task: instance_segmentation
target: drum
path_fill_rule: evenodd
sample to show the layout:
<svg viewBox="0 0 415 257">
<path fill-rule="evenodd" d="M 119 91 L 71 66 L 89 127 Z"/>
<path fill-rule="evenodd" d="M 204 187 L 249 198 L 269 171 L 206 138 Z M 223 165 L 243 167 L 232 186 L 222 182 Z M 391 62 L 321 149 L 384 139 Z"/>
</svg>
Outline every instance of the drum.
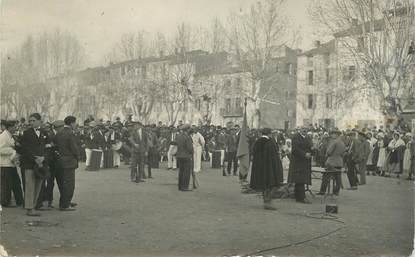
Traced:
<svg viewBox="0 0 415 257">
<path fill-rule="evenodd" d="M 91 160 L 89 170 L 92 171 L 98 171 L 100 168 L 101 161 L 102 155 L 103 154 L 101 150 L 99 150 L 93 149 L 91 155 Z"/>
<path fill-rule="evenodd" d="M 103 167 L 106 168 L 113 168 L 114 165 L 113 152 L 112 150 L 106 150 L 103 152 L 104 156 L 104 163 Z"/>
<path fill-rule="evenodd" d="M 212 154 L 212 168 L 217 169 L 221 168 L 221 151 L 213 151 Z"/>
</svg>

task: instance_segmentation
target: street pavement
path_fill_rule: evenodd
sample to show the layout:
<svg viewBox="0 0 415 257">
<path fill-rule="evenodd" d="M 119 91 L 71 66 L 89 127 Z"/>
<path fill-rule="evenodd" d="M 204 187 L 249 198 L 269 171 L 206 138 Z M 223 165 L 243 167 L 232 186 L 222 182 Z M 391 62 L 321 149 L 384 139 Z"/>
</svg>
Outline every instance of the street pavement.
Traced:
<svg viewBox="0 0 415 257">
<path fill-rule="evenodd" d="M 223 177 L 221 170 L 210 169 L 204 162 L 204 169 L 200 174 L 200 188 L 191 192 L 177 191 L 177 172 L 162 168 L 153 171 L 154 179 L 147 179 L 145 183 L 136 184 L 129 181 L 129 169 L 125 166 L 116 169 L 87 172 L 81 167 L 76 174 L 76 189 L 74 201 L 78 203 L 76 212 L 44 211 L 41 217 L 27 217 L 23 209 L 11 208 L 3 209 L 1 241 L 10 255 L 25 256 L 239 256 L 247 255 L 288 256 L 410 256 L 413 247 L 414 223 L 414 182 L 401 179 L 368 176 L 368 185 L 359 187 L 358 191 L 342 190 L 337 199 L 326 199 L 327 203 L 337 203 L 340 208 L 335 220 L 328 216 L 322 219 L 320 214 L 324 207 L 321 196 L 310 197 L 311 205 L 297 203 L 291 199 L 276 200 L 277 211 L 267 211 L 262 208 L 262 198 L 256 194 L 242 194 L 238 178 L 234 176 Z M 313 183 L 312 189 L 317 191 L 321 182 L 317 178 Z M 343 184 L 348 187 L 348 180 L 343 174 Z M 55 195 L 58 200 L 57 188 Z"/>
</svg>

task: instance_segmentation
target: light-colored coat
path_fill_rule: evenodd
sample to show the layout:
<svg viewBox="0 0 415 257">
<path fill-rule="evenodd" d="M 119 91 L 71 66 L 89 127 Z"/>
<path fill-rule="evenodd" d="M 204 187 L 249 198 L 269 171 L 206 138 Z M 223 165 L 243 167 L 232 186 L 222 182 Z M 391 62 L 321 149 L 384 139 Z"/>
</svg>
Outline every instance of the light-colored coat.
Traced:
<svg viewBox="0 0 415 257">
<path fill-rule="evenodd" d="M 339 138 L 330 142 L 327 149 L 326 154 L 327 158 L 326 163 L 326 167 L 343 167 L 343 157 L 345 154 L 347 149 L 343 141 Z"/>
<path fill-rule="evenodd" d="M 194 151 L 193 155 L 194 167 L 194 172 L 200 172 L 201 168 L 201 164 L 202 160 L 201 160 L 203 149 L 205 145 L 205 141 L 203 136 L 198 132 L 197 132 L 192 135 L 193 147 Z"/>
<path fill-rule="evenodd" d="M 15 167 L 15 165 L 13 162 L 13 160 L 16 156 L 15 146 L 15 142 L 12 136 L 9 131 L 5 130 L 0 134 L 0 167 Z"/>
</svg>

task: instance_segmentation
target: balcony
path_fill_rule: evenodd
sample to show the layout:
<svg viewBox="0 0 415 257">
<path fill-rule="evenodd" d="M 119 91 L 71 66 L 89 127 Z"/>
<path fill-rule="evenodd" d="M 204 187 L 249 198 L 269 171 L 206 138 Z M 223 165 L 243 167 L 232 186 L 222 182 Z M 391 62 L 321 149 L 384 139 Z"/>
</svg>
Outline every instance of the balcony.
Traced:
<svg viewBox="0 0 415 257">
<path fill-rule="evenodd" d="M 243 108 L 241 107 L 237 107 L 239 108 L 229 108 L 231 109 L 221 108 L 220 111 L 220 115 L 225 118 L 228 117 L 242 117 L 243 115 Z"/>
</svg>

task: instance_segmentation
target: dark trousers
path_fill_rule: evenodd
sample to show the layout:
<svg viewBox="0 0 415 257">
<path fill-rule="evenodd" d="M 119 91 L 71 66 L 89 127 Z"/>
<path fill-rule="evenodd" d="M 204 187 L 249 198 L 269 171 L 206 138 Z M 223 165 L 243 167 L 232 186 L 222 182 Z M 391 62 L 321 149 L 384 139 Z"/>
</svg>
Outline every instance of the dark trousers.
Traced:
<svg viewBox="0 0 415 257">
<path fill-rule="evenodd" d="M 295 192 L 295 197 L 296 201 L 304 201 L 305 199 L 305 184 L 303 183 L 295 183 L 294 194 Z"/>
<path fill-rule="evenodd" d="M 339 194 L 341 182 L 341 172 L 337 173 L 324 173 L 322 178 L 322 182 L 320 190 L 321 193 L 325 193 L 329 184 L 331 179 L 335 180 L 334 181 L 333 193 L 337 195 Z M 329 191 L 328 193 L 330 193 Z"/>
<path fill-rule="evenodd" d="M 144 174 L 145 160 L 145 155 L 144 153 L 140 153 L 134 152 L 131 159 L 131 180 L 137 182 L 144 178 Z"/>
<path fill-rule="evenodd" d="M 56 173 L 56 169 L 52 166 L 50 168 L 50 172 L 51 174 L 49 178 L 45 180 L 42 184 L 42 186 L 38 200 L 37 205 L 37 207 L 41 207 L 42 203 L 45 201 L 47 201 L 49 205 L 52 204 L 53 200 L 53 195 L 54 185 Z"/>
<path fill-rule="evenodd" d="M 11 196 L 12 191 L 16 201 L 16 205 L 23 205 L 24 201 L 22 187 L 20 178 L 15 167 L 1 167 L 1 204 L 5 206 L 6 206 L 10 205 L 11 197 Z"/>
<path fill-rule="evenodd" d="M 185 190 L 189 189 L 189 185 L 192 167 L 192 163 L 191 158 L 177 158 L 177 165 L 179 169 L 179 174 L 178 189 L 181 190 Z"/>
<path fill-rule="evenodd" d="M 62 177 L 61 192 L 59 206 L 61 208 L 66 208 L 70 207 L 70 204 L 72 200 L 74 194 L 75 184 L 75 169 L 63 169 L 62 172 Z"/>
<path fill-rule="evenodd" d="M 347 165 L 348 169 L 347 174 L 348 179 L 351 187 L 357 187 L 358 180 L 357 175 L 357 166 L 355 162 L 351 160 L 348 160 Z"/>
<path fill-rule="evenodd" d="M 228 162 L 227 166 L 227 170 L 228 174 L 231 174 L 232 165 L 233 163 L 233 174 L 235 174 L 237 173 L 238 165 L 237 152 L 227 152 L 227 162 Z"/>
</svg>

